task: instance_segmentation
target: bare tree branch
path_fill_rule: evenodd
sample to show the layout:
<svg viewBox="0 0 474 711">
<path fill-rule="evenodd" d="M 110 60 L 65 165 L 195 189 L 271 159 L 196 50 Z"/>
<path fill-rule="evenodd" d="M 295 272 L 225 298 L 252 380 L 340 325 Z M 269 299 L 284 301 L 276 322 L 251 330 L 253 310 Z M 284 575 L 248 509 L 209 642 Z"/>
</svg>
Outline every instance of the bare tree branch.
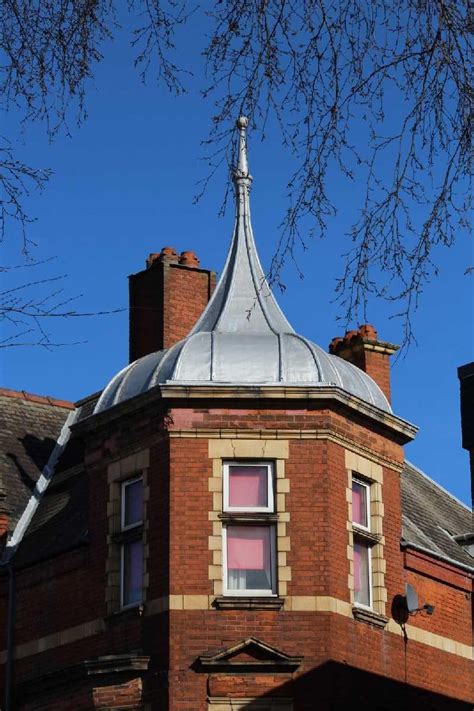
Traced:
<svg viewBox="0 0 474 711">
<path fill-rule="evenodd" d="M 438 245 L 450 247 L 460 229 L 466 229 L 470 194 L 473 99 L 471 70 L 472 42 L 469 3 L 452 0 L 405 0 L 395 4 L 388 0 L 360 3 L 349 0 L 266 0 L 262 2 L 231 0 L 220 2 L 212 13 L 216 28 L 205 52 L 209 84 L 203 95 L 215 97 L 217 110 L 210 140 L 217 147 L 229 140 L 228 128 L 240 111 L 250 116 L 263 135 L 269 117 L 279 122 L 284 142 L 292 151 L 297 167 L 288 184 L 289 206 L 283 220 L 281 236 L 270 270 L 270 279 L 281 284 L 281 268 L 288 258 L 295 259 L 297 244 L 304 248 L 311 233 L 325 237 L 336 203 L 328 175 L 335 167 L 346 177 L 366 186 L 359 216 L 350 233 L 352 245 L 346 256 L 346 266 L 338 282 L 337 292 L 345 320 L 365 319 L 369 296 L 400 303 L 407 344 L 413 337 L 411 320 L 426 282 L 436 271 L 432 252 Z M 412 220 L 415 209 L 423 216 L 420 222 Z M 391 178 L 387 183 L 386 174 L 391 165 Z"/>
<path fill-rule="evenodd" d="M 369 298 L 381 298 L 395 305 L 395 314 L 404 319 L 406 344 L 413 338 L 412 317 L 424 288 L 436 270 L 437 247 L 451 247 L 460 231 L 467 230 L 470 193 L 473 95 L 471 63 L 473 16 L 470 0 L 382 0 L 222 0 L 200 8 L 189 0 L 126 0 L 132 23 L 132 42 L 136 52 L 135 63 L 143 80 L 152 76 L 177 95 L 183 92 L 189 74 L 174 57 L 181 38 L 176 31 L 201 10 L 210 29 L 205 49 L 205 77 L 192 78 L 202 86 L 203 97 L 214 102 L 216 109 L 211 130 L 205 142 L 209 151 L 210 176 L 203 180 L 202 191 L 220 162 L 233 160 L 233 124 L 238 113 L 246 113 L 264 137 L 271 122 L 279 125 L 283 143 L 291 153 L 296 167 L 288 182 L 288 202 L 270 271 L 271 280 L 283 287 L 282 267 L 289 258 L 297 264 L 298 248 L 305 248 L 311 235 L 326 236 L 336 209 L 337 195 L 332 176 L 336 173 L 352 181 L 362 194 L 360 210 L 350 231 L 344 267 L 336 288 L 344 320 L 365 320 Z M 115 0 L 6 0 L 0 7 L 0 35 L 5 59 L 0 70 L 3 109 L 15 106 L 25 121 L 43 121 L 51 139 L 73 119 L 79 123 L 85 118 L 85 93 L 108 42 L 119 29 Z M 50 174 L 17 162 L 7 141 L 0 148 L 4 169 L 0 174 L 2 220 L 17 219 L 24 229 L 29 220 L 23 203 L 29 188 L 43 188 Z M 23 252 L 30 244 L 23 228 Z"/>
</svg>

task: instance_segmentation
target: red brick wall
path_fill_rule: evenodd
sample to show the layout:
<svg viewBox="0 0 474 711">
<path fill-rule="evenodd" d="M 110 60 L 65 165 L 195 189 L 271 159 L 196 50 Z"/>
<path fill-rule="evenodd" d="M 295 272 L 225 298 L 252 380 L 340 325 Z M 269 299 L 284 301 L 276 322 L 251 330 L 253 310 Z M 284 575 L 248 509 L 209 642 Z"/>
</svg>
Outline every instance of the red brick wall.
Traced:
<svg viewBox="0 0 474 711">
<path fill-rule="evenodd" d="M 215 287 L 215 273 L 207 271 L 183 267 L 179 265 L 170 265 L 164 272 L 164 306 L 163 347 L 167 348 L 186 337 L 204 310 Z"/>
<path fill-rule="evenodd" d="M 295 711 L 314 708 L 315 697 L 323 711 L 337 695 L 342 707 L 352 702 L 351 670 L 359 670 L 365 688 L 377 688 L 378 679 L 394 680 L 393 696 L 411 686 L 467 701 L 472 697 L 470 661 L 404 638 L 338 614 L 282 611 L 212 610 L 179 610 L 141 617 L 134 611 L 107 618 L 105 610 L 105 567 L 107 536 L 107 463 L 150 447 L 149 489 L 149 599 L 157 600 L 169 594 L 213 594 L 207 571 L 212 559 L 207 540 L 213 529 L 207 513 L 213 508 L 207 481 L 212 473 L 206 438 L 165 438 L 162 417 L 155 406 L 127 415 L 88 436 L 86 459 L 90 483 L 90 545 L 18 573 L 16 644 L 95 619 L 103 619 L 105 629 L 98 634 L 15 662 L 17 682 L 98 656 L 138 651 L 151 657 L 151 672 L 144 678 L 144 696 L 155 708 L 185 711 L 206 711 L 207 694 L 245 696 L 256 694 L 295 695 Z M 284 472 L 291 485 L 285 501 L 291 517 L 287 530 L 292 544 L 286 560 L 292 571 L 287 594 L 332 596 L 349 602 L 347 546 L 347 475 L 343 446 L 327 440 L 291 439 Z M 383 467 L 384 526 L 388 615 L 392 598 L 404 592 L 405 581 L 414 583 L 421 601 L 436 605 L 434 616 L 416 615 L 408 623 L 466 644 L 471 644 L 470 581 L 457 571 L 426 557 L 400 551 L 401 520 L 399 474 L 388 466 Z M 348 420 L 347 412 L 308 404 L 308 408 L 278 403 L 271 409 L 249 409 L 249 404 L 233 402 L 213 408 L 211 402 L 187 409 L 174 408 L 166 415 L 171 429 L 189 428 L 292 429 L 330 430 L 400 464 L 403 458 L 402 447 L 361 419 Z M 243 676 L 198 673 L 192 668 L 201 653 L 231 645 L 251 635 L 292 655 L 304 655 L 304 663 L 295 675 L 264 674 Z M 50 695 L 29 708 L 73 708 L 64 689 L 62 703 Z M 95 703 L 106 704 L 113 687 L 125 682 L 119 680 L 95 692 Z M 115 692 L 132 695 L 128 708 L 138 707 L 138 681 Z M 0 625 L 4 628 L 5 591 L 0 582 Z M 433 709 L 444 708 L 435 696 Z M 83 703 L 78 689 L 77 710 Z M 410 707 L 397 700 L 398 709 Z"/>
<path fill-rule="evenodd" d="M 391 402 L 391 389 L 390 366 L 390 356 L 386 354 L 364 349 L 363 354 L 363 364 L 362 368 L 379 386 L 386 396 L 389 402 Z"/>
</svg>

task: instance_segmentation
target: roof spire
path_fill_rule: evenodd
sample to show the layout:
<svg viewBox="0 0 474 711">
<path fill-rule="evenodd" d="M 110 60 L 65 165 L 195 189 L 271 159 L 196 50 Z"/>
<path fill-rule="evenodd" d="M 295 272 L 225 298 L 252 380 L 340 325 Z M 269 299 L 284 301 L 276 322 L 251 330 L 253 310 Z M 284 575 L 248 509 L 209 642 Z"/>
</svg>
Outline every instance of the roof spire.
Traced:
<svg viewBox="0 0 474 711">
<path fill-rule="evenodd" d="M 251 222 L 249 193 L 252 181 L 248 165 L 246 131 L 249 121 L 248 117 L 240 116 L 236 122 L 239 138 L 238 161 L 232 172 L 235 189 L 236 217 L 232 242 L 222 274 L 212 298 L 191 333 L 208 332 L 268 335 L 280 333 L 293 333 L 293 329 L 281 311 L 270 289 L 256 251 Z"/>
<path fill-rule="evenodd" d="M 239 146 L 237 167 L 234 171 L 234 180 L 239 180 L 239 178 L 247 178 L 253 180 L 249 173 L 247 152 L 246 129 L 250 120 L 246 116 L 241 116 L 236 120 L 236 125 L 239 130 L 240 137 L 239 138 Z"/>
<path fill-rule="evenodd" d="M 339 387 L 390 413 L 390 407 L 384 395 L 372 379 L 357 367 L 339 358 L 326 354 L 321 348 L 294 332 L 275 300 L 258 257 L 251 223 L 249 194 L 252 181 L 248 165 L 246 138 L 247 118 L 242 116 L 236 121 L 239 134 L 238 161 L 231 174 L 235 188 L 235 222 L 232 241 L 220 279 L 204 311 L 187 338 L 180 341 L 167 350 L 149 354 L 131 364 L 112 379 L 99 400 L 94 412 L 99 412 L 159 385 L 229 385 L 250 386 L 284 384 L 309 387 L 320 385 Z"/>
</svg>

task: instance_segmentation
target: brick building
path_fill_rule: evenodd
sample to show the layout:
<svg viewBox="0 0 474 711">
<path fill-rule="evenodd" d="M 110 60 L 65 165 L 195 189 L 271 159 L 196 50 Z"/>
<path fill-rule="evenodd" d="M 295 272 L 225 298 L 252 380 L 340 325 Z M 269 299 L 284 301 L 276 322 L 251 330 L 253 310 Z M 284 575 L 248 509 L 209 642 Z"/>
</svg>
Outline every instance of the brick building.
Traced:
<svg viewBox="0 0 474 711">
<path fill-rule="evenodd" d="M 217 287 L 214 273 L 201 267 L 192 251 L 179 256 L 169 247 L 149 257 L 146 270 L 130 277 L 130 363 L 102 391 L 75 404 L 13 391 L 1 391 L 0 533 L 3 549 L 0 573 L 0 656 L 3 711 L 122 709 L 186 711 L 288 711 L 348 709 L 349 705 L 383 711 L 418 708 L 462 711 L 473 707 L 472 584 L 474 570 L 472 525 L 468 509 L 404 458 L 403 446 L 416 435 L 415 427 L 391 411 L 389 359 L 394 350 L 369 324 L 332 341 L 328 353 L 293 330 L 273 298 L 258 260 L 250 222 L 249 194 L 252 180 L 247 165 L 245 120 L 239 119 L 239 161 L 235 171 L 236 223 L 228 257 Z M 461 369 L 464 446 L 472 451 L 472 364 Z"/>
</svg>

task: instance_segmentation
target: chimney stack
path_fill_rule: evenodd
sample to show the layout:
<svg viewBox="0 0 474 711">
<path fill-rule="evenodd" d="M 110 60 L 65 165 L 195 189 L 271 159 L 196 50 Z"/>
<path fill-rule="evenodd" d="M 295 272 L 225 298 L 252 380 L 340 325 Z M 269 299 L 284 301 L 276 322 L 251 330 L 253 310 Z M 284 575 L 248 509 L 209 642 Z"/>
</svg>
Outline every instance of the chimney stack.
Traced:
<svg viewBox="0 0 474 711">
<path fill-rule="evenodd" d="M 342 358 L 358 367 L 370 376 L 378 385 L 384 393 L 390 403 L 391 401 L 390 372 L 390 356 L 398 350 L 398 346 L 378 340 L 378 333 L 371 324 L 363 324 L 358 329 L 347 331 L 344 337 L 333 338 L 329 346 L 329 352 Z"/>
<path fill-rule="evenodd" d="M 215 287 L 216 273 L 199 267 L 200 262 L 195 253 L 191 251 L 183 251 L 180 256 L 173 247 L 164 247 L 160 253 L 151 253 L 146 261 L 146 269 L 129 277 L 129 325 L 129 350 L 130 362 L 155 351 L 166 349 L 186 337 L 202 313 L 210 298 Z"/>
</svg>

